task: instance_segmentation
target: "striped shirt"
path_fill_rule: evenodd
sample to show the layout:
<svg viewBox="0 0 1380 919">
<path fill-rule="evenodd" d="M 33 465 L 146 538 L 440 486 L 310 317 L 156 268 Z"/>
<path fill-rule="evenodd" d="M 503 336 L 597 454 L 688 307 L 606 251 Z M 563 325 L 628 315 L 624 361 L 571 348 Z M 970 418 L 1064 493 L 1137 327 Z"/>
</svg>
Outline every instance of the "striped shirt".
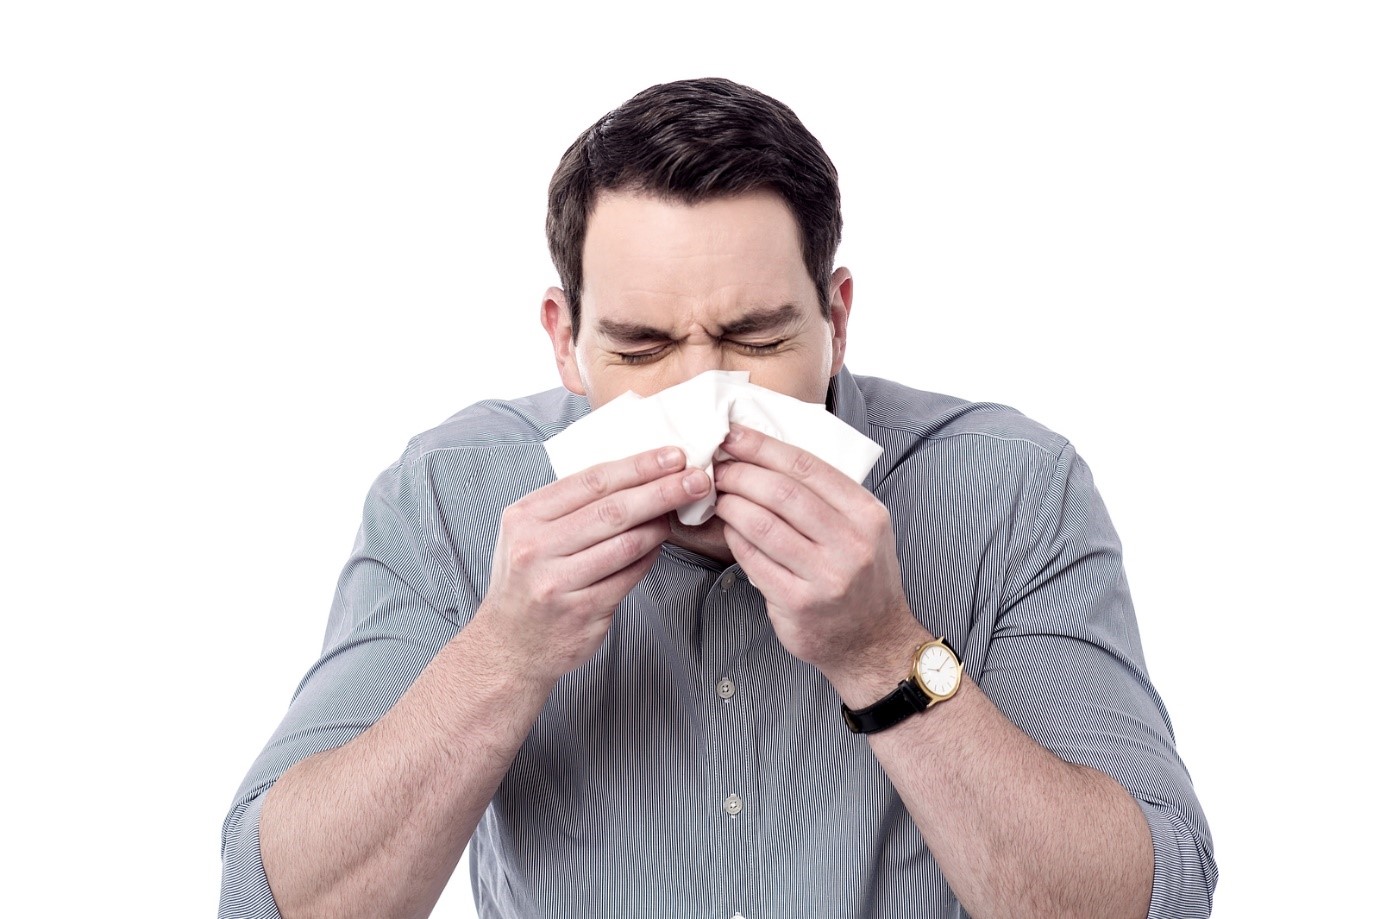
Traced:
<svg viewBox="0 0 1380 919">
<path fill-rule="evenodd" d="M 867 741 L 846 731 L 833 688 L 816 669 L 793 658 L 774 637 L 761 596 L 739 570 L 667 545 L 652 570 L 622 603 L 600 651 L 557 684 L 471 839 L 471 880 L 481 917 L 687 916 L 711 919 L 786 917 L 955 917 L 965 915 Z M 953 645 L 983 692 L 1022 730 L 1060 758 L 1101 770 L 1124 786 L 1145 811 L 1155 848 L 1151 916 L 1207 916 L 1217 875 L 1208 828 L 1175 745 L 1167 714 L 1147 675 L 1116 536 L 1085 464 L 1068 442 L 1006 407 L 963 402 L 843 371 L 830 383 L 831 410 L 885 449 L 865 484 L 891 512 L 906 594 L 920 622 Z M 347 743 L 383 715 L 481 603 L 503 508 L 553 478 L 541 443 L 590 410 L 585 400 L 560 389 L 513 402 L 481 402 L 417 438 L 371 488 L 354 552 L 341 574 L 321 657 L 304 678 L 282 723 L 240 787 L 224 825 L 221 916 L 277 917 L 258 851 L 258 815 L 264 793 L 287 768 L 307 756 Z"/>
</svg>

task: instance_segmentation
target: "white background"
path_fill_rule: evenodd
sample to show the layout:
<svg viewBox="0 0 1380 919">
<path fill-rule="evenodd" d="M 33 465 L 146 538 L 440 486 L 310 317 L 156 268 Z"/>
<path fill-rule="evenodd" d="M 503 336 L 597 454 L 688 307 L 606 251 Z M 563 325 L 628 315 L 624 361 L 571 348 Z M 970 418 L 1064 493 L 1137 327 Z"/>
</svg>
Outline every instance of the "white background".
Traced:
<svg viewBox="0 0 1380 919">
<path fill-rule="evenodd" d="M 1361 747 L 1375 732 L 1375 332 L 1380 209 L 1376 22 L 1369 3 L 922 4 L 905 14 L 741 2 L 530 7 L 475 14 L 450 3 L 31 3 L 0 12 L 0 289 L 5 437 L 0 603 L 4 618 L 7 915 L 211 915 L 218 895 L 220 823 L 235 789 L 313 658 L 367 486 L 415 434 L 479 398 L 515 396 L 559 385 L 536 317 L 541 291 L 555 281 L 542 234 L 545 186 L 562 150 L 592 120 L 651 83 L 691 76 L 728 75 L 787 101 L 825 144 L 843 176 L 846 228 L 841 260 L 857 277 L 849 366 L 928 389 L 1012 404 L 1073 439 L 1090 462 L 1123 537 L 1148 658 L 1214 830 L 1221 872 L 1217 917 L 1342 914 L 1371 899 L 1374 764 Z M 462 871 L 437 915 L 472 914 Z"/>
</svg>

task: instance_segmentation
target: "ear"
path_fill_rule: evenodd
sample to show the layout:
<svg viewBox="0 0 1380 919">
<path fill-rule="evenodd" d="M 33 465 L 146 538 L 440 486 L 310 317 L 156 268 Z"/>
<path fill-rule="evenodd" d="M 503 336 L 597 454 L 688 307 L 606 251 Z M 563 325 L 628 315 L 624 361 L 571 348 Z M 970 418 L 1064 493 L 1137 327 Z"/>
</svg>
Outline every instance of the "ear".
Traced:
<svg viewBox="0 0 1380 919">
<path fill-rule="evenodd" d="M 847 268 L 841 267 L 834 271 L 831 281 L 831 293 L 829 321 L 832 329 L 832 359 L 830 377 L 836 375 L 843 367 L 847 338 L 847 327 L 850 314 L 853 295 L 853 283 L 851 273 Z"/>
<path fill-rule="evenodd" d="M 541 310 L 541 322 L 551 340 L 555 359 L 563 384 L 567 390 L 577 395 L 587 394 L 580 376 L 575 350 L 573 330 L 569 309 L 563 289 L 552 287 L 546 291 Z"/>
</svg>

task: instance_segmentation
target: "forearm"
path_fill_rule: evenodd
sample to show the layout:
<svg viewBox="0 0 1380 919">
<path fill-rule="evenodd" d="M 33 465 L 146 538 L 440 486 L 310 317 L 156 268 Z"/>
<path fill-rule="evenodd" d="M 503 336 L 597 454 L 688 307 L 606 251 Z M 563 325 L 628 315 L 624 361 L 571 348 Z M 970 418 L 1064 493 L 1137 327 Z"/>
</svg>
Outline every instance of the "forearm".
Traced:
<svg viewBox="0 0 1380 919">
<path fill-rule="evenodd" d="M 486 807 L 550 692 L 551 684 L 531 680 L 505 651 L 504 641 L 480 615 L 442 650 L 391 710 L 359 737 L 342 747 L 305 759 L 288 770 L 265 796 L 260 823 L 260 849 L 265 872 L 283 919 L 305 916 L 424 916 L 430 913 Z"/>
<path fill-rule="evenodd" d="M 1142 917 L 1147 914 L 1155 863 L 1149 830 L 1141 809 L 1122 787 L 1102 773 L 1061 760 L 1020 732 L 967 677 L 955 697 L 894 727 L 868 737 L 874 754 L 895 786 L 959 900 L 972 916 Z M 895 687 L 894 676 L 888 686 L 878 671 L 836 681 L 845 702 L 857 708 Z"/>
</svg>

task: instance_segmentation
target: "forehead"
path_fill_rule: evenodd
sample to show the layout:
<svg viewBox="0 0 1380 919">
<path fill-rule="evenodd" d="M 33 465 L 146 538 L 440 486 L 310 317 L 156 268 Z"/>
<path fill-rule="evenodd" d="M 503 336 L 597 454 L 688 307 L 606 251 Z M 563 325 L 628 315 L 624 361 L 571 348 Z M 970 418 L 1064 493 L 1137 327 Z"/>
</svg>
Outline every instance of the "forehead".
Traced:
<svg viewBox="0 0 1380 919">
<path fill-rule="evenodd" d="M 630 318 L 647 313 L 685 315 L 695 322 L 698 315 L 798 302 L 813 302 L 817 297 L 803 260 L 798 226 L 787 204 L 774 192 L 760 191 L 691 204 L 635 193 L 603 193 L 597 200 L 588 224 L 584 253 L 583 309 L 589 313 Z"/>
</svg>

